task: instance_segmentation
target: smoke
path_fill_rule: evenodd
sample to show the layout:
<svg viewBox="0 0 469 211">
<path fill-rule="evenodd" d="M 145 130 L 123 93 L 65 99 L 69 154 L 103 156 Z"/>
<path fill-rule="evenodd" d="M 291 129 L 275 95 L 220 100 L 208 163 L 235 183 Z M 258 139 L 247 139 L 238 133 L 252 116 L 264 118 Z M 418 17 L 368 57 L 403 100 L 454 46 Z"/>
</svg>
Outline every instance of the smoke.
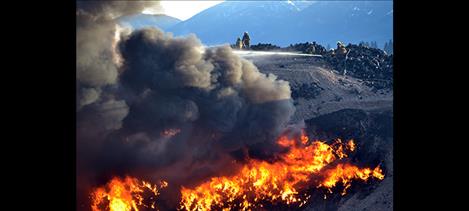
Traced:
<svg viewBox="0 0 469 211">
<path fill-rule="evenodd" d="M 143 178 L 164 177 L 172 184 L 184 184 L 200 180 L 226 167 L 235 159 L 242 160 L 245 155 L 266 159 L 272 157 L 278 150 L 273 142 L 286 127 L 294 111 L 289 83 L 278 79 L 275 75 L 262 73 L 250 62 L 234 54 L 230 47 L 226 46 L 205 50 L 199 40 L 193 35 L 185 37 L 174 37 L 155 28 L 144 29 L 121 34 L 116 38 L 116 30 L 123 31 L 116 26 L 116 18 L 142 11 L 144 7 L 155 6 L 155 2 L 127 2 L 101 1 L 79 3 L 77 9 L 77 146 L 78 180 L 84 183 L 99 183 L 100 178 L 106 178 L 113 175 L 136 174 Z"/>
<path fill-rule="evenodd" d="M 117 81 L 120 63 L 119 62 L 120 56 L 117 51 L 117 44 L 120 38 L 120 33 L 125 34 L 117 23 L 118 18 L 127 15 L 138 13 L 144 9 L 149 7 L 157 9 L 161 8 L 158 2 L 142 1 L 77 1 L 76 16 L 76 83 L 77 133 L 77 159 L 79 164 L 84 163 L 83 159 L 89 159 L 82 154 L 94 154 L 96 149 L 105 137 L 111 132 L 118 129 L 122 126 L 122 121 L 128 113 L 128 104 L 115 93 L 118 85 Z"/>
<path fill-rule="evenodd" d="M 76 46 L 77 51 L 76 66 L 77 88 L 78 92 L 77 107 L 79 109 L 98 100 L 101 92 L 100 88 L 107 85 L 115 84 L 118 76 L 117 65 L 114 61 L 116 56 L 114 50 L 114 46 L 116 30 L 116 20 L 120 17 L 137 13 L 148 7 L 155 8 L 161 8 L 158 2 L 144 1 L 78 1 L 76 13 L 76 31 L 77 35 Z"/>
<path fill-rule="evenodd" d="M 121 31 L 117 24 L 117 19 L 122 16 L 138 13 L 148 6 L 157 9 L 161 8 L 158 2 L 140 1 L 77 1 L 76 16 L 76 74 L 77 142 L 77 196 L 78 206 L 82 208 L 88 199 L 87 192 L 92 184 L 96 182 L 96 174 L 90 167 L 90 163 L 94 163 L 98 154 L 104 150 L 103 141 L 111 132 L 121 128 L 122 122 L 129 110 L 127 103 L 115 94 L 117 83 L 119 65 L 118 61 L 117 44 Z"/>
<path fill-rule="evenodd" d="M 118 169 L 127 172 L 139 169 L 156 169 L 182 161 L 203 162 L 240 150 L 246 150 L 252 154 L 267 154 L 275 152 L 274 141 L 286 126 L 294 110 L 290 96 L 290 88 L 288 82 L 276 79 L 274 75 L 264 75 L 251 63 L 235 55 L 228 46 L 202 51 L 203 47 L 196 37 L 175 38 L 157 29 L 143 29 L 132 33 L 121 40 L 119 48 L 123 61 L 121 73 L 118 80 L 119 89 L 115 92 L 129 107 L 128 112 L 122 120 L 122 124 L 113 124 L 117 130 L 107 137 L 104 146 L 114 149 L 102 154 L 98 159 L 104 163 L 98 163 L 99 168 L 107 172 Z M 170 129 L 178 129 L 179 133 L 169 137 L 161 134 Z M 122 112 L 114 112 L 114 121 L 122 118 Z"/>
</svg>

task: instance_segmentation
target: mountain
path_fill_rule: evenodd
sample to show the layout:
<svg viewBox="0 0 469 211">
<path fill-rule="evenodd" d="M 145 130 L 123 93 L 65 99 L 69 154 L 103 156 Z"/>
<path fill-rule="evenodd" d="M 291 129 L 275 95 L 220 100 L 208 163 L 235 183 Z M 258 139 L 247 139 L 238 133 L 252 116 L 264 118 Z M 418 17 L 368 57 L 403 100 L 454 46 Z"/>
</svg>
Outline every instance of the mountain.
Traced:
<svg viewBox="0 0 469 211">
<path fill-rule="evenodd" d="M 264 43 L 270 43 L 283 46 L 300 42 L 316 41 L 321 44 L 335 46 L 337 41 L 357 43 L 361 41 L 377 41 L 380 47 L 387 41 L 392 39 L 393 11 L 393 1 L 387 1 L 259 1 L 226 1 L 203 11 L 189 19 L 168 28 L 168 31 L 180 36 L 194 33 L 201 39 L 204 44 L 213 45 L 227 43 L 234 43 L 237 37 L 241 37 L 244 31 L 248 31 L 251 37 L 251 44 Z"/>
<path fill-rule="evenodd" d="M 161 14 L 154 15 L 148 14 L 136 14 L 138 15 L 126 16 L 120 19 L 121 24 L 125 25 L 129 25 L 133 28 L 137 29 L 145 27 L 154 26 L 159 28 L 165 31 L 169 29 L 171 27 L 182 21 L 178 19 L 173 17 Z"/>
<path fill-rule="evenodd" d="M 384 46 L 384 43 L 393 38 L 393 1 L 344 1 L 340 2 L 330 1 L 321 1 L 306 9 L 299 15 L 298 20 L 309 20 L 297 22 L 296 28 L 306 27 L 310 30 L 306 30 L 310 39 L 314 39 L 318 37 L 321 43 L 335 44 L 336 41 L 340 40 L 347 43 L 352 42 L 357 44 L 361 41 L 377 41 L 380 47 Z"/>
</svg>

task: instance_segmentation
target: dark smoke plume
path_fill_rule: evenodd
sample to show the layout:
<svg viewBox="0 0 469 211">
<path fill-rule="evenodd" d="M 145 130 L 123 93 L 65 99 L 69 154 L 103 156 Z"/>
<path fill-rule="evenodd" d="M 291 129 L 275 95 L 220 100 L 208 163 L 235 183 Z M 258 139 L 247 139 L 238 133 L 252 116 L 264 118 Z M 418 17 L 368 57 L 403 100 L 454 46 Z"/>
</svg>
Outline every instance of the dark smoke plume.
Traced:
<svg viewBox="0 0 469 211">
<path fill-rule="evenodd" d="M 116 48 L 119 35 L 119 28 L 117 24 L 117 19 L 122 16 L 140 13 L 144 8 L 149 7 L 156 9 L 161 9 L 158 2 L 142 1 L 77 1 L 76 16 L 76 75 L 77 139 L 77 196 L 78 206 L 81 207 L 88 198 L 86 194 L 92 184 L 96 174 L 90 167 L 90 163 L 96 162 L 95 157 L 103 150 L 102 142 L 110 132 L 121 128 L 123 120 L 127 114 L 129 109 L 127 103 L 115 94 L 117 83 L 119 64 Z"/>
<path fill-rule="evenodd" d="M 117 137 L 109 141 L 117 144 L 119 137 L 131 145 L 139 142 L 138 146 L 132 146 L 128 157 L 125 149 L 111 160 L 121 159 L 131 163 L 132 168 L 142 164 L 156 167 L 172 160 L 186 156 L 191 156 L 193 160 L 219 152 L 229 152 L 261 143 L 270 148 L 271 143 L 287 124 L 294 110 L 290 97 L 290 88 L 286 81 L 276 80 L 276 76 L 261 74 L 253 64 L 234 55 L 228 46 L 204 51 L 199 41 L 193 36 L 185 38 L 175 38 L 156 29 L 145 29 L 134 32 L 122 40 L 119 46 L 123 60 L 122 73 L 119 79 L 122 95 L 130 108 Z M 161 150 L 161 133 L 174 127 L 182 131 L 175 136 Z M 126 148 L 127 144 L 120 144 L 114 149 Z"/>
<path fill-rule="evenodd" d="M 127 174 L 147 178 L 164 178 L 174 185 L 195 182 L 221 170 L 234 159 L 241 160 L 247 155 L 266 159 L 272 156 L 277 150 L 274 143 L 275 138 L 284 130 L 294 111 L 289 83 L 278 79 L 274 75 L 261 73 L 252 63 L 233 54 L 229 46 L 205 49 L 195 36 L 181 37 L 173 37 L 155 28 L 151 28 L 120 34 L 116 42 L 116 18 L 142 11 L 150 2 L 139 3 L 111 2 L 86 2 L 78 4 L 77 13 L 77 129 L 78 179 L 82 189 L 86 189 L 86 183 L 102 183 L 111 176 Z"/>
</svg>

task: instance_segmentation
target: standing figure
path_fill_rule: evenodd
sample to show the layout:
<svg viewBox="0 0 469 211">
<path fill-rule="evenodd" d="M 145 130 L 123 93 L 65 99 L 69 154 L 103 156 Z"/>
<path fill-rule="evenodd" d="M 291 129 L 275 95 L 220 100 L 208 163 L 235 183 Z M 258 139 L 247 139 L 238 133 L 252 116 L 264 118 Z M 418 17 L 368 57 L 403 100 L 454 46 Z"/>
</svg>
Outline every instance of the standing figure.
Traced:
<svg viewBox="0 0 469 211">
<path fill-rule="evenodd" d="M 236 44 L 233 46 L 237 49 L 242 49 L 243 47 L 243 43 L 241 43 L 241 38 L 238 37 L 238 39 L 236 39 Z"/>
<path fill-rule="evenodd" d="M 241 49 L 243 48 L 243 45 L 240 38 L 238 37 L 236 41 L 236 45 L 235 43 L 236 48 Z"/>
<path fill-rule="evenodd" d="M 250 38 L 248 34 L 248 32 L 244 32 L 244 34 L 242 40 L 243 48 L 245 49 L 249 49 L 250 45 Z"/>
<path fill-rule="evenodd" d="M 336 54 L 345 56 L 346 52 L 347 54 L 347 49 L 346 49 L 344 44 L 342 42 L 338 41 L 337 44 Z"/>
</svg>

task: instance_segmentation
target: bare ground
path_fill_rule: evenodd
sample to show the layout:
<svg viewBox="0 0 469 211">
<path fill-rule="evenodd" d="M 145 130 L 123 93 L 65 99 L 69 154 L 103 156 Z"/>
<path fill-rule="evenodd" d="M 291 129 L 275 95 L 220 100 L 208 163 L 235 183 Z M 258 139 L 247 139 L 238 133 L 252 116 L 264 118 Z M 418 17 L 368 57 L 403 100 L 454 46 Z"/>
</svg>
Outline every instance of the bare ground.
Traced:
<svg viewBox="0 0 469 211">
<path fill-rule="evenodd" d="M 368 159 L 366 152 L 372 157 L 377 157 L 382 163 L 386 175 L 384 180 L 357 190 L 343 197 L 335 197 L 332 204 L 325 201 L 313 201 L 304 209 L 317 211 L 336 210 L 340 211 L 359 210 L 393 210 L 393 140 L 392 129 L 393 95 L 392 90 L 376 90 L 365 85 L 362 80 L 348 76 L 341 75 L 341 71 L 326 69 L 320 58 L 289 55 L 262 55 L 248 54 L 245 58 L 254 62 L 261 72 L 275 74 L 279 79 L 288 80 L 293 90 L 297 85 L 315 83 L 320 87 L 321 91 L 312 98 L 297 97 L 294 101 L 296 110 L 291 123 L 305 120 L 309 123 L 308 127 L 315 127 L 329 134 L 333 133 L 339 136 L 359 136 L 355 138 L 364 152 L 363 158 Z M 356 121 L 356 126 L 352 125 Z"/>
</svg>

